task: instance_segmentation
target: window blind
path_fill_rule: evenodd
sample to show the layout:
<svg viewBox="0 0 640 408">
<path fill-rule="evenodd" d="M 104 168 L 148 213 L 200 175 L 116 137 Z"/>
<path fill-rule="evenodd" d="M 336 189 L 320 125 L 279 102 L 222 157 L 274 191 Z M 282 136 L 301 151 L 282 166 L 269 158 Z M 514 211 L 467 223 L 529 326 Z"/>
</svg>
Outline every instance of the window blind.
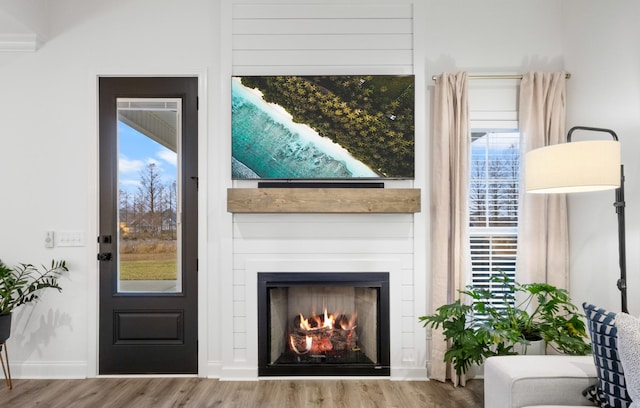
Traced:
<svg viewBox="0 0 640 408">
<path fill-rule="evenodd" d="M 497 282 L 492 282 L 492 278 L 504 273 L 512 279 L 515 279 L 515 266 L 518 241 L 517 237 L 519 192 L 519 144 L 520 136 L 517 131 L 497 129 L 499 130 L 473 130 L 471 137 L 471 167 L 469 195 L 469 231 L 471 262 L 471 284 L 476 287 L 491 290 L 495 295 L 495 303 L 498 307 L 503 301 L 505 288 Z"/>
</svg>

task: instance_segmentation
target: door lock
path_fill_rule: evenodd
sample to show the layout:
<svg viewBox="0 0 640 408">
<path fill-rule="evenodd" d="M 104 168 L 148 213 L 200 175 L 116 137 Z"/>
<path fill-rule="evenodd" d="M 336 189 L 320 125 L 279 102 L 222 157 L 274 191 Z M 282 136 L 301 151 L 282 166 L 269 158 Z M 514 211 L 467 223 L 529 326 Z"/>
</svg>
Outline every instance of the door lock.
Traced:
<svg viewBox="0 0 640 408">
<path fill-rule="evenodd" d="M 100 243 L 108 244 L 112 243 L 112 236 L 110 235 L 100 235 L 102 236 L 98 236 L 97 242 Z"/>
<path fill-rule="evenodd" d="M 108 252 L 104 252 L 102 253 L 98 253 L 97 256 L 97 260 L 100 261 L 108 261 L 112 260 L 112 253 Z"/>
</svg>

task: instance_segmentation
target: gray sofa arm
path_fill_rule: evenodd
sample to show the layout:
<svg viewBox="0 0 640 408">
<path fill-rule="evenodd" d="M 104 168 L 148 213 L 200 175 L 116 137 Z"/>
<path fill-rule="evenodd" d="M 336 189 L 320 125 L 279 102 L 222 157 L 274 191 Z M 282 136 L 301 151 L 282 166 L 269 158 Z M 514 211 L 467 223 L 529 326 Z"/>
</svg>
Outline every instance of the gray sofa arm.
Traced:
<svg viewBox="0 0 640 408">
<path fill-rule="evenodd" d="M 594 406 L 581 394 L 584 389 L 598 381 L 593 356 L 539 355 L 518 355 L 489 357 L 484 364 L 484 399 L 486 408 L 520 408 L 545 405 L 550 406 Z"/>
</svg>

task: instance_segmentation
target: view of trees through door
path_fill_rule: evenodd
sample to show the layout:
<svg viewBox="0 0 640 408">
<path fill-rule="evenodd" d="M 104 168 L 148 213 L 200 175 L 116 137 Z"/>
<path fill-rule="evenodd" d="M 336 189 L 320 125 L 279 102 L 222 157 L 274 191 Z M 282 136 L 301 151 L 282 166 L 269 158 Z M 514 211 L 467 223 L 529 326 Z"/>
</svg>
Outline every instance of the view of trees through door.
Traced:
<svg viewBox="0 0 640 408">
<path fill-rule="evenodd" d="M 180 236 L 178 215 L 179 211 L 178 155 L 179 125 L 179 100 L 136 99 L 118 98 L 118 109 L 119 181 L 118 185 L 119 249 L 120 270 L 119 283 L 120 291 L 180 291 L 178 244 Z M 141 128 L 150 121 L 150 116 L 161 129 L 153 132 Z"/>
</svg>

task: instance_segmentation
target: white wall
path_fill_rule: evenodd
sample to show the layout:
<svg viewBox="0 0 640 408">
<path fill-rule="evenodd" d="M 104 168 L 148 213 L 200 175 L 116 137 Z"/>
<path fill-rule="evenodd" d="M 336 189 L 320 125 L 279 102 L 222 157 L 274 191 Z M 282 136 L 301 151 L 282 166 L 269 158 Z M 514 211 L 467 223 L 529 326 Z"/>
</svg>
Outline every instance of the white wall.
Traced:
<svg viewBox="0 0 640 408">
<path fill-rule="evenodd" d="M 39 304 L 22 308 L 15 316 L 11 341 L 11 358 L 14 377 L 54 377 L 95 375 L 97 270 L 96 256 L 97 216 L 97 156 L 96 75 L 201 75 L 202 80 L 208 80 L 211 94 L 205 94 L 204 106 L 214 113 L 220 98 L 214 93 L 219 86 L 219 4 L 208 0 L 181 2 L 144 0 L 92 2 L 65 0 L 51 3 L 51 39 L 35 53 L 0 54 L 0 188 L 7 197 L 0 204 L 1 223 L 0 256 L 10 265 L 20 262 L 42 263 L 58 257 L 67 259 L 71 272 L 61 281 L 62 293 L 47 292 Z M 45 230 L 85 232 L 85 247 L 44 249 Z M 203 177 L 202 187 L 215 192 L 201 216 L 205 221 L 209 212 L 215 217 L 224 213 L 220 198 L 222 177 Z M 214 143 L 201 143 L 204 155 L 211 146 L 214 159 L 207 166 L 213 174 L 220 174 L 218 155 L 224 155 Z M 216 127 L 218 119 L 207 121 L 210 112 L 204 112 L 202 135 L 211 135 L 213 142 L 220 137 Z M 219 251 L 220 234 L 202 229 L 212 257 Z M 218 264 L 208 265 L 213 301 L 217 298 Z M 214 302 L 207 302 L 202 303 L 217 309 Z M 208 354 L 215 355 L 216 351 L 213 346 Z M 209 275 L 200 280 L 206 283 Z"/>
<path fill-rule="evenodd" d="M 0 257 L 9 264 L 24 261 L 39 263 L 55 258 L 67 259 L 72 270 L 62 282 L 63 293 L 48 293 L 36 307 L 25 307 L 16 315 L 11 351 L 15 377 L 95 376 L 97 267 L 95 260 L 97 147 L 95 101 L 95 76 L 101 74 L 144 75 L 164 74 L 199 75 L 203 80 L 204 107 L 201 141 L 206 199 L 200 215 L 208 227 L 202 231 L 202 255 L 206 257 L 201 304 L 207 318 L 201 340 L 206 343 L 202 375 L 215 374 L 224 349 L 215 333 L 220 320 L 221 274 L 233 268 L 231 216 L 225 210 L 225 188 L 230 186 L 226 106 L 231 59 L 228 30 L 229 1 L 191 0 L 186 1 L 120 0 L 89 2 L 82 0 L 59 0 L 50 3 L 51 21 L 49 41 L 35 53 L 0 53 L 0 189 L 6 195 L 0 202 Z M 421 48 L 415 52 L 414 72 L 424 87 L 423 133 L 418 135 L 418 166 L 425 172 L 417 182 L 423 192 L 423 212 L 429 211 L 427 166 L 431 76 L 446 71 L 467 70 L 474 73 L 518 73 L 530 70 L 557 70 L 565 68 L 574 75 L 569 82 L 569 124 L 600 125 L 617 129 L 625 147 L 628 187 L 629 271 L 637 270 L 640 260 L 633 250 L 638 247 L 637 191 L 638 167 L 632 162 L 638 145 L 633 138 L 638 132 L 640 67 L 637 48 L 638 28 L 632 17 L 639 15 L 635 0 L 608 2 L 577 0 L 430 0 L 414 2 L 416 21 L 414 42 Z M 616 271 L 614 218 L 608 219 L 611 205 L 594 196 L 583 202 L 571 201 L 572 249 L 572 289 L 577 300 L 591 299 L 613 309 L 617 304 L 616 292 L 595 292 L 592 287 L 609 287 Z M 77 230 L 86 232 L 86 247 L 44 249 L 45 230 Z M 414 240 L 425 243 L 424 253 L 415 253 L 413 272 L 428 270 L 428 223 L 425 214 L 413 228 Z M 638 278 L 630 275 L 631 299 L 640 292 Z M 600 233 L 611 234 L 611 240 L 595 238 Z M 631 301 L 631 311 L 638 311 L 639 303 Z M 427 285 L 419 296 L 429 297 Z M 607 92 L 605 79 L 615 86 Z M 585 279 L 586 266 L 593 271 Z M 369 0 L 380 5 L 390 2 Z"/>
<path fill-rule="evenodd" d="M 428 0 L 425 7 L 426 19 L 425 24 L 427 69 L 434 73 L 464 70 L 474 73 L 520 73 L 531 70 L 544 70 L 563 69 L 562 29 L 562 18 L 560 2 L 549 0 L 534 1 L 524 0 L 483 0 L 479 1 L 463 0 Z"/>
<path fill-rule="evenodd" d="M 629 310 L 637 315 L 640 311 L 640 250 L 639 188 L 640 170 L 636 155 L 640 150 L 640 52 L 636 44 L 640 34 L 637 18 L 640 13 L 640 4 L 633 0 L 600 1 L 596 0 L 544 1 L 488 1 L 472 2 L 463 0 L 445 1 L 428 1 L 427 69 L 429 75 L 443 71 L 466 70 L 473 73 L 517 73 L 532 70 L 567 70 L 572 76 L 567 83 L 567 128 L 578 125 L 610 128 L 617 132 L 623 147 L 622 159 L 625 166 L 626 186 L 627 271 Z M 575 303 L 589 302 L 614 311 L 620 311 L 620 296 L 615 284 L 619 276 L 616 217 L 613 207 L 614 193 L 610 191 L 569 196 L 570 226 L 571 278 L 570 291 Z M 573 138 L 590 138 L 590 134 L 576 133 Z M 461 30 L 452 21 L 460 22 L 468 28 Z M 451 12 L 451 19 L 443 18 Z"/>
<path fill-rule="evenodd" d="M 622 159 L 625 169 L 627 263 L 629 312 L 637 316 L 640 312 L 640 181 L 640 163 L 637 158 L 640 151 L 640 49 L 637 45 L 640 29 L 637 19 L 640 14 L 640 3 L 634 0 L 617 0 L 609 2 L 571 0 L 562 2 L 565 17 L 564 54 L 567 70 L 573 74 L 568 83 L 567 126 L 591 126 L 609 128 L 616 132 L 622 145 Z M 572 297 L 579 303 L 586 301 L 613 311 L 620 311 L 620 296 L 615 284 L 619 276 L 616 215 L 612 205 L 615 197 L 612 191 L 597 193 L 586 193 L 570 197 L 570 236 Z M 586 140 L 591 134 L 575 132 L 573 140 Z"/>
</svg>

